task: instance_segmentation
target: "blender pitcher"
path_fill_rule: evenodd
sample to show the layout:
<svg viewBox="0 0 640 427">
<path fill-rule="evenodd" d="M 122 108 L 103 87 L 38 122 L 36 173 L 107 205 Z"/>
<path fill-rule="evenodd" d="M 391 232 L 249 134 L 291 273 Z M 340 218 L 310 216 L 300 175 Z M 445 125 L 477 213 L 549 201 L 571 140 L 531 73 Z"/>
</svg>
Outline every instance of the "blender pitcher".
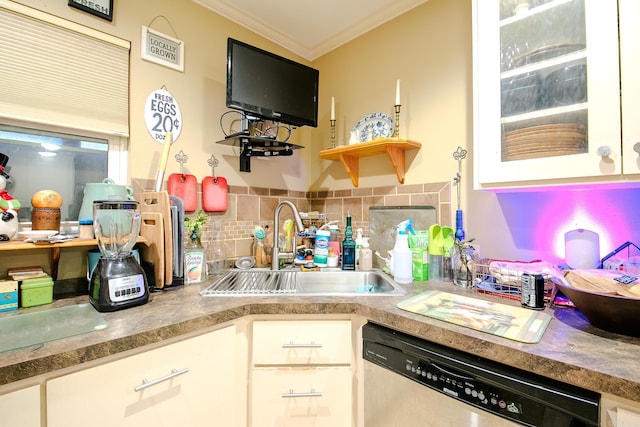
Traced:
<svg viewBox="0 0 640 427">
<path fill-rule="evenodd" d="M 106 200 L 93 202 L 94 222 L 94 230 L 101 255 L 91 277 L 89 292 L 90 302 L 99 311 L 113 311 L 146 303 L 149 297 L 148 284 L 144 271 L 132 253 L 132 249 L 136 242 L 140 229 L 141 218 L 138 201 L 122 200 Z"/>
</svg>

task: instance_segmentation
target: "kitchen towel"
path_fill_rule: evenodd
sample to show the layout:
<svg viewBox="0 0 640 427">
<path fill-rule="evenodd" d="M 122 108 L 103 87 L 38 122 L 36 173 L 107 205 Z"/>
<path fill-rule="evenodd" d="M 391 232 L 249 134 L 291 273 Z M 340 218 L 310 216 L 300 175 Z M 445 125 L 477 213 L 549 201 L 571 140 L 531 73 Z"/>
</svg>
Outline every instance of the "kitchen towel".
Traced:
<svg viewBox="0 0 640 427">
<path fill-rule="evenodd" d="M 551 319 L 550 315 L 542 312 L 449 293 L 440 291 L 427 291 L 397 303 L 397 307 L 404 310 L 498 336 L 526 343 L 535 343 L 539 342 Z"/>
</svg>

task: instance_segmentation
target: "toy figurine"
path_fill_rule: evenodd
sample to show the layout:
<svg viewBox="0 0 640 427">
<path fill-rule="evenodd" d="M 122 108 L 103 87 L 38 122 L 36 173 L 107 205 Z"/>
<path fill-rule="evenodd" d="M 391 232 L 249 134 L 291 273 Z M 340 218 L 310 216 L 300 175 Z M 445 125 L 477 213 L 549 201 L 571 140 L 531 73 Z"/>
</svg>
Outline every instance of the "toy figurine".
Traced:
<svg viewBox="0 0 640 427">
<path fill-rule="evenodd" d="M 10 177 L 6 171 L 6 166 L 8 162 L 9 158 L 7 155 L 0 153 L 0 209 L 1 213 L 0 220 L 0 241 L 7 241 L 15 237 L 18 231 L 19 226 L 18 215 L 18 211 L 22 205 L 18 200 L 13 198 L 6 189 Z"/>
</svg>

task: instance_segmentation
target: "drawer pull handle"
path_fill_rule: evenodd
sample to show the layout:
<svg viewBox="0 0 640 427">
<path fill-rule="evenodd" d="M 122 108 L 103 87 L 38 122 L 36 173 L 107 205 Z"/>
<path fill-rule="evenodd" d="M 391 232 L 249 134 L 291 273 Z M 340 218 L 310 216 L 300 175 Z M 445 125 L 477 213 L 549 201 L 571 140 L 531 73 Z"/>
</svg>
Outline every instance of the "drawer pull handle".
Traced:
<svg viewBox="0 0 640 427">
<path fill-rule="evenodd" d="M 313 390 L 312 388 L 310 392 L 306 392 L 298 393 L 294 392 L 291 388 L 289 393 L 284 393 L 282 394 L 282 398 L 286 398 L 307 397 L 322 397 L 322 393 L 321 392 L 317 392 Z"/>
<path fill-rule="evenodd" d="M 312 342 L 307 344 L 298 344 L 291 342 L 289 343 L 282 344 L 282 348 L 322 348 L 322 344 L 317 344 Z"/>
<path fill-rule="evenodd" d="M 173 368 L 170 374 L 160 378 L 150 381 L 149 382 L 146 378 L 142 380 L 142 384 L 136 387 L 135 387 L 134 391 L 137 392 L 141 391 L 147 388 L 176 377 L 187 373 L 190 369 L 186 368 L 179 370 Z"/>
</svg>

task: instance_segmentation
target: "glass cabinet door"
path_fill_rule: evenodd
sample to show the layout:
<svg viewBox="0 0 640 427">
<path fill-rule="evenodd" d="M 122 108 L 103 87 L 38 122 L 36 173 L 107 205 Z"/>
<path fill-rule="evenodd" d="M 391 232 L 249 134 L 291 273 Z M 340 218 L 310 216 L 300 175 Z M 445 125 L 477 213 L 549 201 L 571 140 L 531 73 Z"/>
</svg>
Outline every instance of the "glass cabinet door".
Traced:
<svg viewBox="0 0 640 427">
<path fill-rule="evenodd" d="M 565 0 L 475 0 L 474 5 L 474 94 L 474 127 L 476 143 L 476 184 L 541 180 L 613 175 L 621 173 L 620 111 L 617 6 L 615 1 Z"/>
</svg>

